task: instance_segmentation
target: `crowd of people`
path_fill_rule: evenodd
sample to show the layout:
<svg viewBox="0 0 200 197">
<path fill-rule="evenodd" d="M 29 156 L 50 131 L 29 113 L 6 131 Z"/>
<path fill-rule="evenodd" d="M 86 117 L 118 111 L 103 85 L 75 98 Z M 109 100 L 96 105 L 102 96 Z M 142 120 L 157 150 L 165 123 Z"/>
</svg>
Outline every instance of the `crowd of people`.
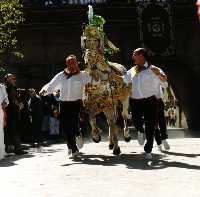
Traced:
<svg viewBox="0 0 200 197">
<path fill-rule="evenodd" d="M 4 79 L 4 85 L 1 85 L 1 94 L 0 122 L 1 126 L 0 131 L 1 142 L 0 151 L 0 158 L 3 158 L 4 153 L 25 154 L 21 141 L 31 143 L 37 145 L 41 145 L 47 139 L 51 139 L 56 137 L 65 138 L 67 142 L 68 152 L 70 158 L 74 158 L 79 152 L 81 145 L 77 143 L 77 138 L 80 134 L 80 125 L 83 129 L 87 127 L 83 122 L 86 114 L 79 114 L 83 108 L 82 99 L 84 86 L 92 81 L 90 74 L 85 71 L 81 71 L 76 56 L 71 55 L 66 58 L 66 65 L 63 71 L 59 73 L 37 93 L 33 88 L 27 89 L 18 89 L 16 85 L 16 76 L 12 74 L 7 74 Z M 154 137 L 160 150 L 164 147 L 166 150 L 170 149 L 167 139 L 167 125 L 164 110 L 163 93 L 163 89 L 167 87 L 167 77 L 161 69 L 151 64 L 149 60 L 149 56 L 147 50 L 143 48 L 138 48 L 133 53 L 132 58 L 135 65 L 121 78 L 126 84 L 132 83 L 132 91 L 130 97 L 130 106 L 132 117 L 132 122 L 135 128 L 138 132 L 138 141 L 141 146 L 146 142 L 144 146 L 144 150 L 148 159 L 152 158 L 151 152 L 152 152 Z"/>
<path fill-rule="evenodd" d="M 39 146 L 48 140 L 52 140 L 59 139 L 62 134 L 59 122 L 59 91 L 55 92 L 52 94 L 45 96 L 39 96 L 34 88 L 27 89 L 23 89 L 17 88 L 16 84 L 17 80 L 15 74 L 7 74 L 4 78 L 4 83 L 0 85 L 0 101 L 1 105 L 0 112 L 0 141 L 0 158 L 2 158 L 7 154 L 13 153 L 17 155 L 25 154 L 26 152 L 23 147 L 21 143 L 29 143 L 35 146 Z"/>
</svg>

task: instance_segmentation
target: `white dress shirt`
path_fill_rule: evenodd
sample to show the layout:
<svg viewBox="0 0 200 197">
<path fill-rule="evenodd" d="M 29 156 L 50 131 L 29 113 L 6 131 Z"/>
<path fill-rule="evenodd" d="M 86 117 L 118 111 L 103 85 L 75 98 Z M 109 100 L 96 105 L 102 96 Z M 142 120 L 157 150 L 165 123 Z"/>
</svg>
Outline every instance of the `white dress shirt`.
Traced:
<svg viewBox="0 0 200 197">
<path fill-rule="evenodd" d="M 63 71 L 59 73 L 50 81 L 50 82 L 43 87 L 41 91 L 45 90 L 46 92 L 46 94 L 52 94 L 54 91 L 59 90 L 60 90 L 60 95 L 59 99 L 62 101 L 75 101 L 81 99 L 82 99 L 84 86 L 88 83 L 91 82 L 91 78 L 87 72 L 83 71 L 82 71 L 78 74 L 74 75 L 67 79 L 67 78 Z"/>
<path fill-rule="evenodd" d="M 163 87 L 167 86 L 167 82 L 162 82 L 159 78 L 151 69 L 152 67 L 156 67 L 152 65 L 151 66 L 145 69 L 138 73 L 136 73 L 136 71 L 134 67 L 133 67 L 129 70 L 128 70 L 126 75 L 124 75 L 124 82 L 128 83 L 132 83 L 132 90 L 131 97 L 135 99 L 139 99 L 146 98 L 153 96 L 153 95 L 158 96 L 160 93 L 160 87 L 163 86 Z M 160 71 L 163 75 L 165 73 L 160 69 Z"/>
</svg>

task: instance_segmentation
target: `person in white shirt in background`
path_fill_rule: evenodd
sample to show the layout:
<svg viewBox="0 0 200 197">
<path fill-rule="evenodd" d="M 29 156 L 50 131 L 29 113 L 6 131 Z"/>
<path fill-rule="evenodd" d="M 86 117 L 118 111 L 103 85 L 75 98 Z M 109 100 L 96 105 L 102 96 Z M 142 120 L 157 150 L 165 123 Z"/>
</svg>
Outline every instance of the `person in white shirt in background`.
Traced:
<svg viewBox="0 0 200 197">
<path fill-rule="evenodd" d="M 69 55 L 66 59 L 66 67 L 63 71 L 59 73 L 47 84 L 41 89 L 40 94 L 46 95 L 51 94 L 56 90 L 60 90 L 60 117 L 61 125 L 63 132 L 66 136 L 67 140 L 68 152 L 69 158 L 74 158 L 79 152 L 76 142 L 76 132 L 80 129 L 78 124 L 79 120 L 79 115 L 82 103 L 83 91 L 85 85 L 91 81 L 90 74 L 85 71 L 80 71 L 80 68 L 77 59 L 75 55 Z"/>
<path fill-rule="evenodd" d="M 167 125 L 165 117 L 165 105 L 163 101 L 164 93 L 164 89 L 167 88 L 167 81 L 164 85 L 166 86 L 160 86 L 158 93 L 157 96 L 156 94 L 158 104 L 157 102 L 158 107 L 157 112 L 157 125 L 155 131 L 155 139 L 157 143 L 159 150 L 162 151 L 162 145 L 163 145 L 165 150 L 169 150 L 170 148 L 170 146 L 167 141 L 168 136 L 167 133 Z"/>
<path fill-rule="evenodd" d="M 146 143 L 144 147 L 145 154 L 145 158 L 152 159 L 152 155 L 151 154 L 153 146 L 155 127 L 156 129 L 157 113 L 157 100 L 156 96 L 161 85 L 167 81 L 167 77 L 166 76 L 161 69 L 150 64 L 149 61 L 150 58 L 146 49 L 144 48 L 137 48 L 133 53 L 132 58 L 134 62 L 135 66 L 132 67 L 123 77 L 124 82 L 128 83 L 132 83 L 132 92 L 130 96 L 130 101 L 132 117 L 135 128 L 138 132 L 138 140 L 139 144 L 143 145 L 145 141 L 144 131 L 146 135 Z"/>
<path fill-rule="evenodd" d="M 5 122 L 4 118 L 5 113 L 4 109 L 9 103 L 8 97 L 5 86 L 4 87 L 1 83 L 0 85 L 0 159 L 3 159 L 6 153 L 5 152 L 4 135 L 4 127 Z"/>
</svg>

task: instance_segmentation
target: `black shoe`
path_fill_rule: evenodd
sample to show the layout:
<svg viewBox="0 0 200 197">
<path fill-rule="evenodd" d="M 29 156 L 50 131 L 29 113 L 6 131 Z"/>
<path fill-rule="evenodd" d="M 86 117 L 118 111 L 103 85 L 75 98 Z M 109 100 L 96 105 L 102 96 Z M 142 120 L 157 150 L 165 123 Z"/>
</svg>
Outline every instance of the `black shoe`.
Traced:
<svg viewBox="0 0 200 197">
<path fill-rule="evenodd" d="M 19 151 L 14 151 L 15 155 L 23 155 L 28 153 L 28 152 L 21 150 L 17 150 Z"/>
<path fill-rule="evenodd" d="M 6 145 L 5 149 L 6 153 L 13 153 L 14 151 L 14 146 L 12 145 Z"/>
</svg>

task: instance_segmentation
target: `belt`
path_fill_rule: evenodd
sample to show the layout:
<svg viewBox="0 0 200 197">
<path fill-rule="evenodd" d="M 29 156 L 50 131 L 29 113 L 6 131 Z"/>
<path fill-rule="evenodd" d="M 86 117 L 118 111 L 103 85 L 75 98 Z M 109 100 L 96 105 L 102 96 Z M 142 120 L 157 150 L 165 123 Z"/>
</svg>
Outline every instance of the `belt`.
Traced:
<svg viewBox="0 0 200 197">
<path fill-rule="evenodd" d="M 80 99 L 73 101 L 62 101 L 60 102 L 64 104 L 71 103 L 79 103 L 83 101 Z"/>
<path fill-rule="evenodd" d="M 146 98 L 137 99 L 133 98 L 132 97 L 133 100 L 138 101 L 147 101 L 156 99 L 156 96 L 154 95 Z"/>
</svg>

